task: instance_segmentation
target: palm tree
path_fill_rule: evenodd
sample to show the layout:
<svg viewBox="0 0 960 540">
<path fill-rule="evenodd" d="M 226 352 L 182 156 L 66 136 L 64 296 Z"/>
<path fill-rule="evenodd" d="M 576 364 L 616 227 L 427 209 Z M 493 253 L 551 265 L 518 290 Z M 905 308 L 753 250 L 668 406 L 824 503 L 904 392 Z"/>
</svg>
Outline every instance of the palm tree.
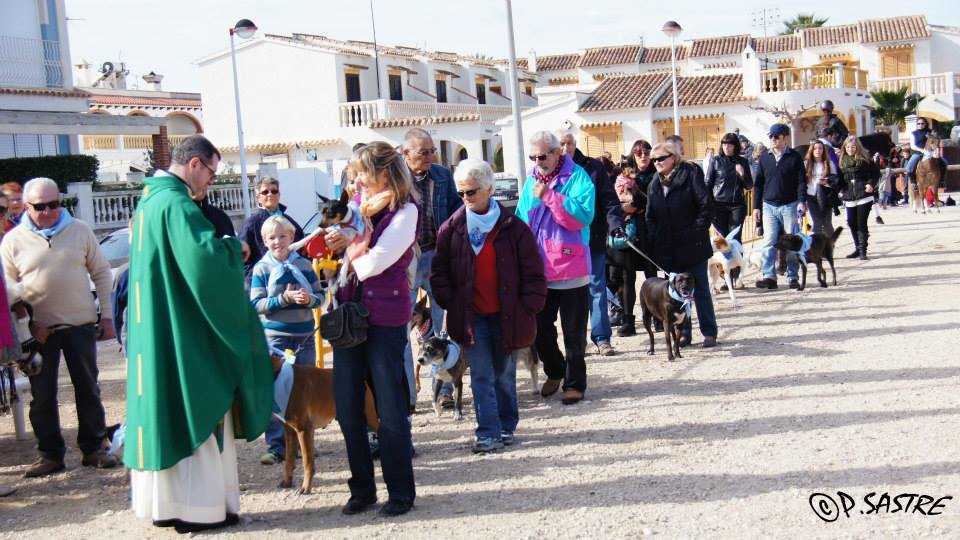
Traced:
<svg viewBox="0 0 960 540">
<path fill-rule="evenodd" d="M 898 90 L 893 91 L 883 90 L 877 90 L 870 93 L 874 107 L 871 113 L 872 117 L 880 120 L 881 124 L 888 126 L 901 124 L 908 115 L 916 114 L 919 103 L 925 98 L 915 93 L 909 93 L 908 86 L 903 86 Z"/>
<path fill-rule="evenodd" d="M 799 13 L 794 19 L 790 20 L 784 21 L 785 28 L 779 35 L 789 35 L 793 34 L 798 30 L 806 28 L 821 27 L 827 22 L 827 18 L 818 19 L 813 13 L 806 14 L 804 13 Z"/>
</svg>

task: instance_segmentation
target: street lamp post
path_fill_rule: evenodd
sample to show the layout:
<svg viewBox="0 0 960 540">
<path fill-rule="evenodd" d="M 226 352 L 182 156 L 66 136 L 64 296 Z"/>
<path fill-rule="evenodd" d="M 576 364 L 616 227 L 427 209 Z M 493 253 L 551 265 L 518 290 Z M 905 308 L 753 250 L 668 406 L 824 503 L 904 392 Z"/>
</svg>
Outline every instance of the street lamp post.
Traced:
<svg viewBox="0 0 960 540">
<path fill-rule="evenodd" d="M 512 113 L 515 130 L 516 143 L 517 147 L 517 168 L 518 188 L 522 188 L 524 182 L 526 178 L 525 171 L 525 163 L 523 159 L 524 146 L 523 142 L 521 116 L 520 102 L 521 98 L 519 88 L 514 36 L 511 0 L 505 0 L 508 29 L 508 38 L 510 69 L 510 81 L 512 92 Z"/>
<path fill-rule="evenodd" d="M 662 31 L 670 38 L 671 44 L 672 83 L 673 103 L 673 112 L 674 134 L 679 136 L 680 130 L 678 102 L 677 83 L 676 49 L 675 45 L 677 36 L 682 32 L 682 27 L 676 22 L 671 20 L 663 24 Z"/>
<path fill-rule="evenodd" d="M 245 40 L 250 38 L 258 31 L 256 26 L 250 19 L 241 19 L 234 27 L 229 29 L 232 66 L 235 98 L 236 116 L 241 174 L 242 203 L 245 219 L 251 215 L 251 203 L 245 151 L 245 145 L 243 135 L 237 66 L 234 38 L 234 34 Z"/>
</svg>

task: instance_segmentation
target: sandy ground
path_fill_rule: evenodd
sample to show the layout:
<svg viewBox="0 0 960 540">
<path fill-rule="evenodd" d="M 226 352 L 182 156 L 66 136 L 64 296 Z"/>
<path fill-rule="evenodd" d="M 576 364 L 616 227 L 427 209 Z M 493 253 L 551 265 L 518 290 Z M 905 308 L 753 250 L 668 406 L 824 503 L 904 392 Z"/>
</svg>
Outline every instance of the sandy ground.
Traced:
<svg viewBox="0 0 960 540">
<path fill-rule="evenodd" d="M 317 434 L 319 473 L 311 496 L 276 489 L 280 467 L 261 467 L 256 458 L 265 449 L 262 440 L 240 446 L 243 524 L 226 533 L 259 539 L 273 533 L 304 537 L 635 537 L 641 535 L 735 537 L 785 536 L 789 537 L 952 536 L 960 534 L 960 499 L 946 499 L 937 516 L 871 510 L 864 496 L 879 504 L 882 493 L 960 497 L 960 407 L 956 399 L 960 374 L 960 211 L 947 207 L 943 213 L 923 216 L 901 209 L 885 212 L 886 226 L 872 224 L 871 261 L 838 261 L 838 288 L 740 292 L 743 308 L 733 311 L 725 297 L 717 299 L 721 346 L 713 351 L 688 348 L 683 359 L 668 364 L 661 341 L 657 357 L 645 356 L 647 336 L 616 340 L 617 357 L 588 357 L 589 387 L 586 400 L 573 408 L 531 396 L 528 375 L 521 369 L 521 445 L 480 458 L 469 453 L 474 424 L 472 410 L 461 424 L 429 414 L 424 390 L 414 425 L 418 495 L 416 510 L 401 518 L 388 520 L 371 513 L 346 518 L 338 512 L 348 495 L 343 444 L 336 426 Z M 75 447 L 68 452 L 68 473 L 43 480 L 20 479 L 24 466 L 34 459 L 33 441 L 14 441 L 11 418 L 0 419 L 0 483 L 20 485 L 17 494 L 0 501 L 0 534 L 11 537 L 116 538 L 174 536 L 135 519 L 129 509 L 128 476 L 123 470 L 100 472 L 81 467 Z M 109 423 L 120 421 L 123 413 L 124 368 L 112 344 L 101 347 L 101 379 Z M 854 507 L 828 523 L 816 516 L 809 501 L 812 493 L 822 492 L 841 502 L 838 490 L 852 496 Z M 74 446 L 76 422 L 66 370 L 61 370 L 62 416 L 68 445 Z M 841 256 L 851 249 L 847 232 L 837 248 Z"/>
</svg>

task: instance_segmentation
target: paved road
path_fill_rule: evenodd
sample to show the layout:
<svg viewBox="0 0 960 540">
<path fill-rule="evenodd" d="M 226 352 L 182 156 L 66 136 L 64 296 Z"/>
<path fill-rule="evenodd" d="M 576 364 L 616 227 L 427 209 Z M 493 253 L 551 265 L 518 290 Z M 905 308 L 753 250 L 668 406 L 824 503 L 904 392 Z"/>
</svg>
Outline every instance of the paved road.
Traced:
<svg viewBox="0 0 960 540">
<path fill-rule="evenodd" d="M 244 525 L 230 532 L 257 539 L 273 532 L 322 537 L 628 537 L 643 535 L 716 537 L 957 536 L 960 532 L 960 405 L 957 400 L 960 377 L 960 212 L 950 207 L 941 214 L 918 216 L 902 208 L 885 213 L 886 226 L 872 225 L 871 261 L 839 261 L 839 287 L 741 293 L 742 309 L 733 312 L 725 298 L 717 299 L 721 347 L 709 352 L 690 348 L 683 359 L 669 364 L 663 355 L 645 356 L 646 336 L 617 341 L 618 357 L 590 357 L 588 400 L 571 408 L 530 396 L 527 375 L 521 372 L 522 403 L 519 447 L 481 458 L 470 455 L 473 414 L 460 424 L 422 412 L 414 417 L 418 509 L 403 518 L 387 521 L 370 514 L 348 518 L 338 514 L 346 496 L 343 448 L 336 426 L 318 435 L 319 473 L 313 496 L 300 497 L 274 489 L 280 470 L 257 464 L 263 441 L 241 447 Z M 158 531 L 133 519 L 128 509 L 126 476 L 121 472 L 99 473 L 81 468 L 75 451 L 68 456 L 69 473 L 47 480 L 18 480 L 22 465 L 32 459 L 31 442 L 13 442 L 11 422 L 0 419 L 0 483 L 21 483 L 18 495 L 0 501 L 0 533 L 36 537 L 141 537 Z M 933 509 L 937 516 L 885 511 L 882 493 L 956 497 Z M 111 420 L 122 417 L 123 366 L 112 352 L 103 359 L 103 387 Z M 808 500 L 818 491 L 849 507 L 838 491 L 850 495 L 854 507 L 829 524 L 816 516 Z M 65 378 L 62 413 L 70 445 L 75 435 L 72 396 Z M 836 512 L 827 499 L 815 499 L 816 508 Z M 851 249 L 847 233 L 837 249 L 842 255 Z"/>
</svg>

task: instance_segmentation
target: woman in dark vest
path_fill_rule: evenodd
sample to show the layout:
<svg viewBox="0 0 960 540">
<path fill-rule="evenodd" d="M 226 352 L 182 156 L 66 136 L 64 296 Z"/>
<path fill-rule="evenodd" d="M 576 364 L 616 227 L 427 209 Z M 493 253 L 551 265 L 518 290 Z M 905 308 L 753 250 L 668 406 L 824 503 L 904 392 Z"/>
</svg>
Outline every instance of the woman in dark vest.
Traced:
<svg viewBox="0 0 960 540">
<path fill-rule="evenodd" d="M 344 437 L 351 474 L 348 484 L 352 495 L 341 512 L 352 515 L 367 510 L 377 502 L 373 463 L 367 436 L 367 424 L 364 417 L 365 382 L 369 379 L 373 386 L 380 423 L 379 436 L 381 463 L 389 499 L 379 512 L 382 516 L 402 515 L 412 508 L 415 496 L 412 456 L 411 426 L 408 416 L 408 390 L 402 355 L 408 342 L 406 327 L 412 311 L 408 270 L 414 255 L 413 249 L 418 221 L 418 209 L 411 195 L 412 179 L 402 157 L 388 143 L 377 141 L 359 150 L 350 165 L 355 172 L 364 231 L 347 248 L 346 255 L 350 269 L 350 284 L 339 291 L 338 300 L 342 302 L 354 299 L 358 281 L 361 288 L 361 303 L 369 310 L 368 338 L 363 344 L 350 348 L 333 348 L 334 395 L 338 422 Z"/>
</svg>

